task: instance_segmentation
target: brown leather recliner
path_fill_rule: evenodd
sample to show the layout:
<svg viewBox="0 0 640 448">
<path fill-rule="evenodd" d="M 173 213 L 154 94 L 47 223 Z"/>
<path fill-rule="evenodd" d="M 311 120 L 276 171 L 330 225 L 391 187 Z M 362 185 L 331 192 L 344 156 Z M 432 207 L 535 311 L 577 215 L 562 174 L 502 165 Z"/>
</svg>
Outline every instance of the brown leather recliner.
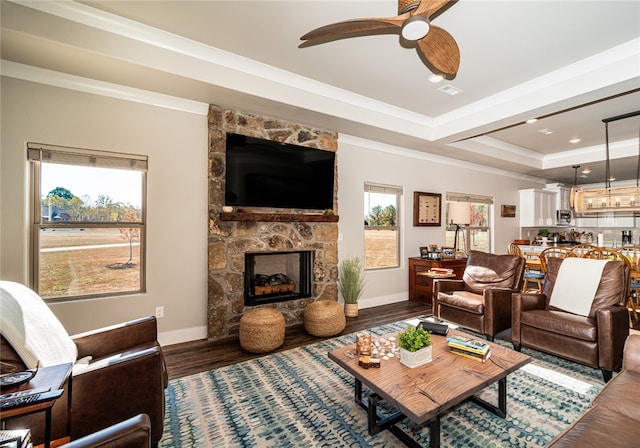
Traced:
<svg viewBox="0 0 640 448">
<path fill-rule="evenodd" d="M 156 447 L 163 434 L 165 404 L 164 390 L 169 383 L 163 353 L 157 339 L 157 321 L 151 316 L 81 334 L 72 337 L 78 349 L 78 359 L 88 356 L 94 357 L 87 368 L 72 374 L 72 385 L 71 440 L 80 438 L 139 414 L 147 414 L 151 422 L 151 442 Z M 44 441 L 44 412 L 5 421 L 7 428 L 30 428 L 35 445 Z M 55 403 L 52 412 L 52 440 L 67 436 L 67 386 L 64 393 Z M 6 339 L 2 336 L 0 351 L 2 362 L 12 364 L 22 371 L 26 367 Z"/>
<path fill-rule="evenodd" d="M 140 414 L 124 421 L 108 427 L 97 432 L 63 445 L 67 448 L 149 448 L 151 445 L 151 426 L 149 418 L 146 414 Z"/>
<path fill-rule="evenodd" d="M 437 317 L 485 335 L 489 340 L 493 341 L 495 335 L 511 327 L 511 296 L 513 292 L 521 290 L 525 264 L 524 258 L 514 255 L 500 255 L 470 250 L 462 280 L 440 279 L 434 281 L 433 308 L 433 314 Z"/>
<path fill-rule="evenodd" d="M 512 323 L 512 341 L 515 349 L 519 351 L 522 346 L 545 352 L 602 370 L 605 382 L 609 381 L 613 372 L 621 367 L 624 344 L 629 332 L 626 304 L 626 287 L 630 269 L 625 263 L 618 261 L 608 261 L 605 266 L 588 315 L 587 317 L 550 307 L 549 302 L 560 267 L 565 259 L 551 258 L 548 263 L 542 294 L 519 293 L 513 294 Z M 576 282 L 582 280 L 576 277 Z"/>
</svg>

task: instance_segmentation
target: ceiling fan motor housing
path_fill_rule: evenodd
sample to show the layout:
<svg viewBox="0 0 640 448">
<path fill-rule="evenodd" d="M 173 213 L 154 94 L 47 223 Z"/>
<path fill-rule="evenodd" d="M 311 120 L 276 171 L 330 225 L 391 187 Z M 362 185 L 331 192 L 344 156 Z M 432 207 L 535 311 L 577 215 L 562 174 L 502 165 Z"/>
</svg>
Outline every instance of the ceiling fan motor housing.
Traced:
<svg viewBox="0 0 640 448">
<path fill-rule="evenodd" d="M 398 3 L 398 14 L 400 15 L 410 11 L 416 8 L 417 8 L 420 3 L 420 1 L 410 0 L 399 0 Z"/>
</svg>

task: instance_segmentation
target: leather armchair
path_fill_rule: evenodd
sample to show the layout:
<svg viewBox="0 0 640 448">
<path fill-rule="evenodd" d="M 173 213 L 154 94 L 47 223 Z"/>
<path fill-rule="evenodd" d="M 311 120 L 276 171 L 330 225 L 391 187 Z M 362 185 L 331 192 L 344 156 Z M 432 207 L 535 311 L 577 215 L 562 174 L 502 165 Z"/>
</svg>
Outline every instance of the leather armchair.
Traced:
<svg viewBox="0 0 640 448">
<path fill-rule="evenodd" d="M 149 448 L 151 445 L 151 426 L 149 418 L 146 414 L 140 414 L 136 416 L 79 439 L 70 442 L 64 445 L 67 448 L 93 448 L 97 447 L 104 448 Z"/>
<path fill-rule="evenodd" d="M 70 427 L 72 440 L 85 436 L 139 414 L 148 414 L 151 424 L 151 441 L 156 446 L 163 434 L 164 414 L 164 390 L 169 382 L 162 350 L 157 340 L 157 323 L 155 317 L 146 317 L 124 323 L 72 336 L 78 350 L 78 360 L 89 355 L 93 358 L 89 365 L 73 373 L 71 385 L 72 407 Z M 44 441 L 44 413 L 32 415 L 5 421 L 7 428 L 30 428 L 35 445 Z M 67 436 L 67 394 L 70 387 L 66 387 L 65 392 L 55 403 L 52 410 L 52 439 Z M 2 362 L 12 364 L 19 370 L 26 368 L 7 340 L 2 337 L 0 350 Z"/>
<path fill-rule="evenodd" d="M 433 314 L 438 317 L 484 335 L 493 342 L 496 334 L 511 327 L 511 294 L 522 289 L 525 259 L 516 255 L 499 255 L 470 250 L 462 280 L 439 279 L 434 282 L 433 307 Z"/>
<path fill-rule="evenodd" d="M 548 262 L 543 292 L 539 294 L 517 293 L 513 295 L 512 312 L 512 341 L 515 349 L 519 351 L 522 346 L 545 352 L 602 370 L 605 382 L 610 381 L 613 370 L 618 370 L 621 366 L 625 341 L 629 333 L 627 310 L 625 306 L 626 298 L 626 287 L 629 269 L 625 263 L 618 261 L 608 261 L 604 267 L 588 316 L 583 316 L 553 308 L 549 303 L 561 264 L 566 259 L 550 258 Z"/>
</svg>

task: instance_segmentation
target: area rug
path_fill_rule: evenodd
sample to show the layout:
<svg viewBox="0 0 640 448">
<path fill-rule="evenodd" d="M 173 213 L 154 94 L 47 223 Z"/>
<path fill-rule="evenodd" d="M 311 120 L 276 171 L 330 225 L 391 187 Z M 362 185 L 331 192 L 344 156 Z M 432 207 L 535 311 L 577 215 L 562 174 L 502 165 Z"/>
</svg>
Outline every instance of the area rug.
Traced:
<svg viewBox="0 0 640 448">
<path fill-rule="evenodd" d="M 166 394 L 166 411 L 164 435 L 159 447 L 389 447 L 404 446 L 387 430 L 375 436 L 368 435 L 365 412 L 353 401 L 353 378 L 327 358 L 327 352 L 355 342 L 355 334 L 350 334 L 298 348 L 170 381 Z M 587 406 L 604 385 L 600 371 L 535 351 L 522 349 L 533 358 L 532 363 L 508 376 L 508 416 L 503 419 L 470 402 L 459 404 L 441 418 L 441 447 L 485 448 L 490 447 L 543 447 L 586 410 Z M 415 426 L 405 420 L 399 425 L 424 446 L 429 446 L 429 428 Z M 371 334 L 382 335 L 406 328 L 406 323 L 401 322 L 372 329 Z M 497 403 L 497 385 L 482 391 L 481 397 Z"/>
</svg>

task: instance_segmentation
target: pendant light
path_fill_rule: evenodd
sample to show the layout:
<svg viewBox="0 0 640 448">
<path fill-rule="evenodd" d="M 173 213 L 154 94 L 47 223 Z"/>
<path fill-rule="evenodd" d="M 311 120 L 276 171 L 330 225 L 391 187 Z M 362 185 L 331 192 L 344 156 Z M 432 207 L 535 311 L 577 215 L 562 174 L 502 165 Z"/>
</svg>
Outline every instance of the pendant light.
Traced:
<svg viewBox="0 0 640 448">
<path fill-rule="evenodd" d="M 611 184 L 612 179 L 610 165 L 609 136 L 609 123 L 615 121 L 624 119 L 640 115 L 640 111 L 637 111 L 601 120 L 605 123 L 605 148 L 606 152 L 605 179 L 605 188 L 585 189 L 576 185 L 572 188 L 571 195 L 573 206 L 576 212 L 584 214 L 595 213 L 620 212 L 633 212 L 640 211 L 640 126 L 638 137 L 638 161 L 636 173 L 636 187 L 612 187 Z"/>
</svg>

